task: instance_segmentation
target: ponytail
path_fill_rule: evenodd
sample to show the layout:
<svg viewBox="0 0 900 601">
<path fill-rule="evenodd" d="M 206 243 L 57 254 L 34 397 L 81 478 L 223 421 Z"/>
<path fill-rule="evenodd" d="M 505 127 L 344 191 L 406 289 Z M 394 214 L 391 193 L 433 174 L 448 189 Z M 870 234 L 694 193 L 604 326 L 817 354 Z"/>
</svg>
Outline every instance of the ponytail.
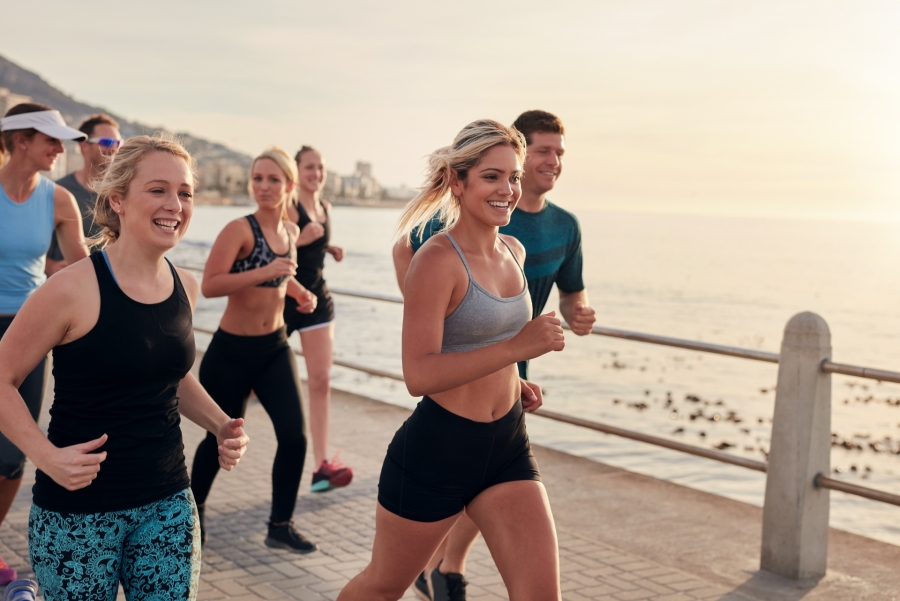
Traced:
<svg viewBox="0 0 900 601">
<path fill-rule="evenodd" d="M 460 181 L 465 181 L 469 172 L 481 159 L 488 150 L 498 145 L 508 145 L 513 149 L 521 162 L 525 161 L 525 139 L 516 129 L 492 120 L 478 120 L 466 126 L 457 135 L 452 145 L 438 149 L 429 156 L 425 182 L 417 195 L 408 203 L 400 217 L 395 234 L 395 240 L 405 240 L 408 245 L 411 233 L 417 229 L 420 241 L 424 236 L 424 225 L 436 216 L 442 222 L 439 231 L 449 230 L 458 221 L 460 214 L 459 199 L 451 193 L 450 184 L 454 171 Z"/>
</svg>

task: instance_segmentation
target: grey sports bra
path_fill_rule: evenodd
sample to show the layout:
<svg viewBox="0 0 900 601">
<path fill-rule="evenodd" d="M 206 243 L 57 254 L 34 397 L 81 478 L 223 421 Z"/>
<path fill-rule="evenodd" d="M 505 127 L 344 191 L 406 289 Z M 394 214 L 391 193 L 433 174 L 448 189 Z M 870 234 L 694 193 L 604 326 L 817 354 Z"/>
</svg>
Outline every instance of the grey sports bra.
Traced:
<svg viewBox="0 0 900 601">
<path fill-rule="evenodd" d="M 454 311 L 445 319 L 441 352 L 446 353 L 464 352 L 474 350 L 509 339 L 516 335 L 532 317 L 532 305 L 524 272 L 507 243 L 500 238 L 508 248 L 521 272 L 523 279 L 523 290 L 515 296 L 505 298 L 497 297 L 483 288 L 473 279 L 471 271 L 464 255 L 457 243 L 449 233 L 445 233 L 459 255 L 466 269 L 469 279 L 466 295 Z"/>
</svg>

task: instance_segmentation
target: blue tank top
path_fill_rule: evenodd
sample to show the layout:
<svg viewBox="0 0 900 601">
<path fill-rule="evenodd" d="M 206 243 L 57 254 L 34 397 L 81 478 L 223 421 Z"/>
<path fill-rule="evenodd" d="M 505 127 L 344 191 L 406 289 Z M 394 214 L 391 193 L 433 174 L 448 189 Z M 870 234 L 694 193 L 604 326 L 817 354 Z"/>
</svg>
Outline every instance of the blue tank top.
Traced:
<svg viewBox="0 0 900 601">
<path fill-rule="evenodd" d="M 11 200 L 0 185 L 0 314 L 16 314 L 26 300 L 45 280 L 45 259 L 54 229 L 54 198 L 55 184 L 41 175 L 35 190 L 25 202 L 18 203 Z"/>
</svg>

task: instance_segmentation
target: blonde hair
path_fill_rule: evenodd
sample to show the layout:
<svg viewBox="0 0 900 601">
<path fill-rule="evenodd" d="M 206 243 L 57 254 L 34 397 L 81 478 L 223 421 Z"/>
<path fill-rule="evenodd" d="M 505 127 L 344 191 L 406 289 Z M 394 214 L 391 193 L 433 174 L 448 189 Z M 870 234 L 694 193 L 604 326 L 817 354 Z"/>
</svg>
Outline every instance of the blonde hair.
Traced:
<svg viewBox="0 0 900 601">
<path fill-rule="evenodd" d="M 183 159 L 187 164 L 196 185 L 195 161 L 178 140 L 169 134 L 161 132 L 153 136 L 142 135 L 133 137 L 124 142 L 109 164 L 102 178 L 98 181 L 92 182 L 92 186 L 98 194 L 93 213 L 94 222 L 103 229 L 96 237 L 89 239 L 89 243 L 96 245 L 101 248 L 117 240 L 120 235 L 121 227 L 119 216 L 110 206 L 110 196 L 116 194 L 125 197 L 142 159 L 147 155 L 154 152 L 164 152 Z"/>
<path fill-rule="evenodd" d="M 253 197 L 252 182 L 252 173 L 255 166 L 258 161 L 264 159 L 272 160 L 281 169 L 289 183 L 293 184 L 292 189 L 288 196 L 288 203 L 285 203 L 283 210 L 283 220 L 288 220 L 287 208 L 288 204 L 296 204 L 297 200 L 297 185 L 299 178 L 298 170 L 296 164 L 282 148 L 273 145 L 258 155 L 253 161 L 250 167 L 250 176 L 248 179 L 248 191 Z"/>
<path fill-rule="evenodd" d="M 438 149 L 429 156 L 426 179 L 418 194 L 408 203 L 399 220 L 395 236 L 396 240 L 405 239 L 408 245 L 411 232 L 418 227 L 419 240 L 423 238 L 425 228 L 421 227 L 437 215 L 442 225 L 440 232 L 450 229 L 460 217 L 459 199 L 453 195 L 450 186 L 453 170 L 461 181 L 465 181 L 470 170 L 477 165 L 488 150 L 499 145 L 511 146 L 522 164 L 525 159 L 525 139 L 519 131 L 493 120 L 478 120 L 467 125 L 456 136 L 452 145 Z"/>
</svg>

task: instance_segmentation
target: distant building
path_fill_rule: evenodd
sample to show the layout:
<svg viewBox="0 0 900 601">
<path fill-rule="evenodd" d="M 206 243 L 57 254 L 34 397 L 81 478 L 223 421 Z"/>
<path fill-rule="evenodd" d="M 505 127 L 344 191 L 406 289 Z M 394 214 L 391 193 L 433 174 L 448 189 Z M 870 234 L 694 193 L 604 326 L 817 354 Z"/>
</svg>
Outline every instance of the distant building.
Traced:
<svg viewBox="0 0 900 601">
<path fill-rule="evenodd" d="M 247 187 L 248 183 L 246 167 L 230 159 L 217 159 L 198 164 L 197 173 L 199 182 L 198 189 L 216 191 L 226 196 L 242 196 L 247 194 Z"/>
</svg>

